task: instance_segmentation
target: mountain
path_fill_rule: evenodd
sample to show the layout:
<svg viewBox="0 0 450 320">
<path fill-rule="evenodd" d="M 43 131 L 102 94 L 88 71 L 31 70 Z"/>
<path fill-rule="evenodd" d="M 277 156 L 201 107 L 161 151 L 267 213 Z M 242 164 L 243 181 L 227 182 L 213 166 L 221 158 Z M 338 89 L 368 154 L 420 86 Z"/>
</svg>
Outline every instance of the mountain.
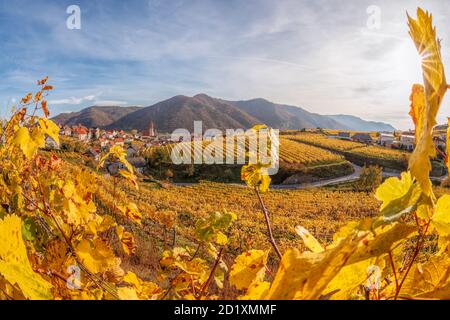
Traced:
<svg viewBox="0 0 450 320">
<path fill-rule="evenodd" d="M 321 115 L 309 112 L 299 107 L 277 104 L 271 102 L 260 98 L 244 101 L 228 101 L 228 103 L 237 107 L 241 110 L 258 119 L 260 123 L 263 123 L 271 127 L 279 129 L 290 129 L 313 128 L 322 127 L 320 128 L 337 129 L 348 129 L 339 122 Z"/>
<path fill-rule="evenodd" d="M 326 117 L 342 124 L 354 131 L 386 131 L 391 132 L 395 131 L 395 128 L 389 124 L 381 122 L 367 121 L 357 117 L 348 115 L 328 115 Z"/>
<path fill-rule="evenodd" d="M 58 115 L 52 119 L 57 123 L 63 125 L 67 125 L 71 126 L 80 124 L 89 127 L 104 127 L 109 125 L 128 114 L 136 111 L 142 108 L 138 107 L 131 107 L 109 106 L 93 106 L 84 109 L 78 112 L 64 113 Z"/>
<path fill-rule="evenodd" d="M 203 129 L 216 128 L 222 130 L 229 128 L 249 128 L 256 124 L 260 123 L 260 121 L 236 107 L 222 100 L 212 98 L 204 94 L 200 94 L 193 97 L 189 97 L 180 95 L 158 103 L 152 106 L 141 109 L 125 116 L 107 127 L 110 129 L 121 129 L 126 130 L 135 129 L 142 130 L 146 128 L 151 120 L 155 123 L 158 131 L 163 132 L 171 132 L 179 128 L 184 128 L 192 132 L 194 121 L 200 119 L 203 123 Z"/>
<path fill-rule="evenodd" d="M 66 114 L 61 114 L 54 118 L 57 123 L 70 125 L 81 124 L 90 127 L 100 127 L 110 129 L 118 129 L 129 130 L 133 129 L 142 130 L 146 129 L 150 122 L 154 122 L 159 132 L 171 132 L 179 128 L 185 128 L 192 132 L 194 121 L 201 120 L 204 130 L 214 128 L 221 130 L 228 129 L 249 128 L 256 124 L 264 123 L 273 128 L 282 129 L 323 128 L 342 130 L 363 131 L 394 131 L 395 129 L 389 124 L 364 120 L 357 117 L 345 115 L 321 115 L 309 112 L 299 107 L 273 103 L 262 98 L 242 101 L 230 101 L 211 97 L 205 94 L 199 94 L 192 97 L 179 95 L 144 108 L 134 107 L 91 107 L 77 112 Z"/>
</svg>

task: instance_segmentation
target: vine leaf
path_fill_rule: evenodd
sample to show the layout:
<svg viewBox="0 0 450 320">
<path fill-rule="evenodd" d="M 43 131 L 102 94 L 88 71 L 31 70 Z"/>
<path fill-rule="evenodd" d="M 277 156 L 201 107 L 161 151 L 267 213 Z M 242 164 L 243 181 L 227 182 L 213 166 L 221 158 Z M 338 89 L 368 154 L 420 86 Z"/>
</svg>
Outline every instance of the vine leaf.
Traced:
<svg viewBox="0 0 450 320">
<path fill-rule="evenodd" d="M 52 295 L 51 291 L 52 285 L 42 278 L 40 275 L 33 271 L 31 264 L 28 258 L 25 244 L 22 235 L 22 221 L 17 215 L 9 215 L 0 221 L 0 273 L 7 281 L 13 285 L 17 284 L 26 298 L 40 300 L 51 299 Z"/>
<path fill-rule="evenodd" d="M 260 282 L 264 279 L 265 273 L 265 269 L 268 255 L 269 251 L 255 250 L 250 250 L 245 252 L 237 257 L 234 264 L 231 269 L 229 277 L 230 284 L 234 285 L 237 289 L 249 289 L 250 285 L 254 282 Z"/>
<path fill-rule="evenodd" d="M 423 191 L 427 196 L 432 197 L 432 184 L 429 178 L 429 174 L 431 170 L 431 165 L 430 158 L 435 157 L 436 152 L 433 140 L 433 128 L 437 124 L 436 117 L 447 88 L 447 84 L 441 54 L 441 46 L 436 34 L 436 30 L 433 26 L 432 17 L 428 12 L 424 12 L 421 8 L 418 8 L 416 21 L 408 15 L 410 34 L 422 59 L 423 79 L 424 77 L 425 108 L 423 108 L 423 102 L 422 98 L 412 99 L 413 119 L 416 125 L 416 134 L 419 138 L 415 149 L 410 158 L 409 169 L 413 177 L 415 177 L 420 184 Z"/>
</svg>

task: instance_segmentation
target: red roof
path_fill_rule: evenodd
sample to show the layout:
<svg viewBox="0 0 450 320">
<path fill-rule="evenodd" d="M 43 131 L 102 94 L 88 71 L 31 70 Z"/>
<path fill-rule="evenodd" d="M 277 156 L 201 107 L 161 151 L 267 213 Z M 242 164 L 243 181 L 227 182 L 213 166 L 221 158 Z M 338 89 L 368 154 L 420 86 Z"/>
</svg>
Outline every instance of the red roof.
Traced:
<svg viewBox="0 0 450 320">
<path fill-rule="evenodd" d="M 73 131 L 77 134 L 87 134 L 88 132 L 88 130 L 86 128 L 82 127 L 75 127 Z"/>
</svg>

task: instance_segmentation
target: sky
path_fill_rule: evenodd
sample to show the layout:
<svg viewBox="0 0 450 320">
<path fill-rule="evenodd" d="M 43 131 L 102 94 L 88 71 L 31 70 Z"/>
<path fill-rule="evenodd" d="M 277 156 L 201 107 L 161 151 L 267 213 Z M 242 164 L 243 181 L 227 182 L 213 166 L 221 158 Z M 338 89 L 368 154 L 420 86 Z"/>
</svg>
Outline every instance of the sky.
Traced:
<svg viewBox="0 0 450 320">
<path fill-rule="evenodd" d="M 352 114 L 367 120 L 388 122 L 400 130 L 412 127 L 408 114 L 410 89 L 413 83 L 422 82 L 419 57 L 409 36 L 406 21 L 406 11 L 415 16 L 416 6 L 431 10 L 442 42 L 444 63 L 450 67 L 450 25 L 447 21 L 450 11 L 450 1 L 380 0 L 148 0 L 109 1 L 103 0 L 75 1 L 56 0 L 50 1 L 0 0 L 0 114 L 4 115 L 26 93 L 35 89 L 35 81 L 47 75 L 55 89 L 48 98 L 51 114 L 78 110 L 93 105 L 134 105 L 147 106 L 179 94 L 191 96 L 200 93 L 231 100 L 241 100 L 261 97 L 274 102 L 298 106 L 312 112 L 323 114 Z M 80 29 L 68 29 L 67 20 L 72 15 L 66 11 L 71 4 L 80 7 Z M 449 97 L 442 105 L 439 119 L 442 124 L 450 113 Z"/>
</svg>

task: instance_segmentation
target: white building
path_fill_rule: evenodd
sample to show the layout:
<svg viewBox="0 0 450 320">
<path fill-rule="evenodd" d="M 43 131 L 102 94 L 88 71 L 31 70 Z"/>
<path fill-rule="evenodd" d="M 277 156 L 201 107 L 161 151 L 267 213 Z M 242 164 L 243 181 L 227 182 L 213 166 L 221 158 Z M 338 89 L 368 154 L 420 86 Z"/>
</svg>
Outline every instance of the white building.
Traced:
<svg viewBox="0 0 450 320">
<path fill-rule="evenodd" d="M 378 139 L 378 144 L 384 146 L 388 147 L 392 145 L 395 140 L 395 136 L 393 134 L 381 133 Z"/>
<path fill-rule="evenodd" d="M 406 134 L 402 134 L 400 140 L 400 144 L 401 148 L 411 151 L 414 149 L 415 143 L 415 135 Z"/>
</svg>

